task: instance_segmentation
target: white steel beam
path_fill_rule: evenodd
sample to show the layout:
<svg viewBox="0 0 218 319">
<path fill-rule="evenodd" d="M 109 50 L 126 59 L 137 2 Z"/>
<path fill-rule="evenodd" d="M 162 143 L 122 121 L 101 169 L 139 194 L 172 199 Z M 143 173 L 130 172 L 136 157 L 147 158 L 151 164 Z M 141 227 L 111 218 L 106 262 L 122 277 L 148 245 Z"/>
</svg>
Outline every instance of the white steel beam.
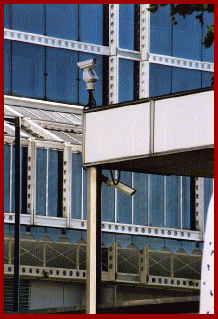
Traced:
<svg viewBox="0 0 218 319">
<path fill-rule="evenodd" d="M 197 230 L 202 232 L 202 237 L 204 233 L 204 178 L 196 177 L 195 182 L 195 212 L 196 228 Z"/>
<path fill-rule="evenodd" d="M 161 64 L 161 65 L 170 66 L 181 68 L 196 70 L 210 72 L 214 72 L 214 63 L 186 59 L 175 57 L 149 53 L 148 55 L 148 59 L 150 63 Z"/>
<path fill-rule="evenodd" d="M 140 40 L 141 38 L 140 47 L 141 59 L 140 66 L 140 70 L 139 93 L 139 97 L 140 99 L 149 97 L 149 63 L 148 59 L 150 47 L 150 13 L 147 9 L 149 5 L 150 4 L 140 4 Z"/>
<path fill-rule="evenodd" d="M 32 44 L 58 48 L 76 51 L 89 53 L 101 55 L 109 55 L 109 48 L 105 46 L 96 45 L 87 43 L 69 40 L 51 37 L 48 36 L 31 33 L 14 30 L 6 29 L 5 27 L 4 32 L 4 39 L 23 42 Z"/>
<path fill-rule="evenodd" d="M 63 172 L 63 217 L 66 218 L 68 227 L 70 226 L 71 216 L 71 190 L 72 162 L 72 154 L 70 145 L 64 144 L 63 159 L 63 165 L 64 163 Z"/>
<path fill-rule="evenodd" d="M 34 206 L 36 201 L 36 144 L 34 140 L 30 139 L 28 142 L 28 161 L 27 180 L 27 213 L 30 215 L 31 219 L 31 224 L 34 224 L 34 212 L 36 212 L 36 210 Z"/>
</svg>

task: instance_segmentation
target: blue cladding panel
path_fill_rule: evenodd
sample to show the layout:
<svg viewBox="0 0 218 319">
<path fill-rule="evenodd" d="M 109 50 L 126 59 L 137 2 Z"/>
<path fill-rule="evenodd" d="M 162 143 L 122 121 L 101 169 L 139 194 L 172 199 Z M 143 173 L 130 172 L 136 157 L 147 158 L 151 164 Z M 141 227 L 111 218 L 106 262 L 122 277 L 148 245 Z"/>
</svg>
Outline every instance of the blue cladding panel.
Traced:
<svg viewBox="0 0 218 319">
<path fill-rule="evenodd" d="M 212 85 L 212 78 L 214 75 L 214 73 L 208 72 L 202 72 L 202 88 L 209 87 Z"/>
<path fill-rule="evenodd" d="M 10 29 L 11 27 L 11 4 L 4 4 L 4 28 L 6 28 Z"/>
<path fill-rule="evenodd" d="M 205 61 L 210 62 L 214 62 L 214 43 L 211 47 L 206 49 L 203 45 L 202 48 L 202 60 Z M 214 25 L 214 14 L 210 13 L 204 12 L 204 20 L 203 33 L 203 37 L 205 37 L 208 31 L 207 26 L 212 25 Z"/>
<path fill-rule="evenodd" d="M 182 215 L 182 221 L 183 223 L 182 228 L 185 229 L 190 229 L 191 225 L 191 215 L 190 196 L 190 177 L 182 177 Z"/>
<path fill-rule="evenodd" d="M 48 216 L 50 216 L 57 217 L 58 203 L 58 151 L 54 150 L 49 150 L 48 155 Z"/>
<path fill-rule="evenodd" d="M 34 33 L 39 34 L 44 34 L 45 30 L 44 15 L 44 4 L 12 4 L 12 29 L 22 31 Z"/>
<path fill-rule="evenodd" d="M 7 40 L 5 40 L 4 43 L 4 93 L 6 94 L 10 94 L 11 92 L 11 41 Z"/>
<path fill-rule="evenodd" d="M 149 220 L 149 224 L 150 226 L 163 227 L 164 217 L 163 219 L 164 195 L 164 178 L 163 176 L 155 175 L 150 175 L 150 203 Z"/>
<path fill-rule="evenodd" d="M 96 101 L 96 105 L 98 106 L 102 105 L 102 93 L 103 87 L 102 89 L 103 81 L 102 75 L 103 71 L 102 60 L 102 56 L 98 55 L 94 55 L 90 54 L 80 53 L 79 56 L 79 61 L 83 61 L 96 58 L 98 62 L 97 66 L 94 69 L 99 79 L 96 83 L 96 87 L 94 93 L 94 97 Z M 82 105 L 87 105 L 88 103 L 88 93 L 86 89 L 86 83 L 82 80 L 83 78 L 83 71 L 79 69 L 79 77 L 81 80 L 79 83 L 79 104 Z"/>
<path fill-rule="evenodd" d="M 117 194 L 117 222 L 120 223 L 124 223 L 131 224 L 132 222 L 132 205 L 131 196 L 125 194 L 120 191 L 118 191 Z M 120 180 L 121 182 L 130 186 L 132 185 L 131 174 L 130 172 L 121 172 L 121 176 Z"/>
<path fill-rule="evenodd" d="M 46 4 L 46 35 L 59 38 L 71 40 L 78 40 L 78 5 L 76 4 Z"/>
<path fill-rule="evenodd" d="M 184 69 L 180 68 L 172 68 L 172 91 L 173 93 L 183 91 L 190 90 L 194 89 L 201 88 L 201 73 L 200 71 Z"/>
<path fill-rule="evenodd" d="M 136 193 L 133 195 L 134 205 L 134 219 L 133 223 L 137 225 L 148 225 L 148 175 L 146 174 L 138 173 L 134 173 L 134 188 L 136 189 Z"/>
<path fill-rule="evenodd" d="M 71 189 L 71 217 L 74 219 L 81 219 L 81 211 L 82 181 L 82 158 L 81 154 L 78 154 L 72 153 L 72 175 L 71 182 L 72 180 Z"/>
<path fill-rule="evenodd" d="M 102 183 L 102 221 L 113 222 L 115 222 L 115 188 L 110 186 L 108 186 L 104 183 Z M 111 180 L 110 172 L 107 170 L 103 170 L 102 173 L 105 177 L 106 176 Z M 114 172 L 113 170 L 113 174 L 114 176 Z"/>
<path fill-rule="evenodd" d="M 201 26 L 199 20 L 195 19 L 195 15 L 186 16 L 186 19 L 176 14 L 177 25 L 173 25 L 173 56 L 188 59 L 196 60 L 201 61 L 201 43 L 202 33 Z"/>
<path fill-rule="evenodd" d="M 121 102 L 133 100 L 134 96 L 133 97 L 134 89 L 134 78 L 133 80 L 134 72 L 134 62 L 130 60 L 120 59 L 119 60 L 119 91 L 118 102 Z"/>
<path fill-rule="evenodd" d="M 204 181 L 204 227 L 206 227 L 206 225 L 207 213 L 210 201 L 213 191 L 213 179 L 211 178 L 205 178 Z"/>
<path fill-rule="evenodd" d="M 11 155 L 10 146 L 8 145 L 4 145 L 4 211 L 5 213 L 9 213 L 10 211 L 10 153 Z"/>
<path fill-rule="evenodd" d="M 46 179 L 47 159 L 47 150 L 43 149 L 37 149 L 36 158 L 36 214 L 39 215 L 45 216 L 46 214 Z"/>
<path fill-rule="evenodd" d="M 85 170 L 83 170 L 83 219 L 87 219 L 87 171 Z"/>
<path fill-rule="evenodd" d="M 48 75 L 46 78 L 46 96 L 48 100 L 66 103 L 78 103 L 78 89 L 77 74 L 78 70 L 77 63 L 78 54 L 76 52 L 68 50 L 51 48 L 46 48 L 46 63 L 47 69 L 46 71 Z"/>
<path fill-rule="evenodd" d="M 12 92 L 14 95 L 35 98 L 43 99 L 45 96 L 45 81 L 44 77 L 45 53 L 45 47 L 35 45 L 18 42 L 13 41 L 12 46 L 12 64 L 14 69 L 13 73 Z"/>
<path fill-rule="evenodd" d="M 133 50 L 134 50 L 134 4 L 120 4 L 119 7 L 119 47 L 124 49 Z"/>
<path fill-rule="evenodd" d="M 166 227 L 175 228 L 179 228 L 180 224 L 180 177 L 178 176 L 166 176 Z"/>
<path fill-rule="evenodd" d="M 167 94 L 171 93 L 171 67 L 164 66 L 155 64 L 150 64 L 150 88 L 149 93 L 150 97 Z"/>
<path fill-rule="evenodd" d="M 79 17 L 80 15 L 79 24 L 79 35 L 80 41 L 87 43 L 89 43 L 101 45 L 103 44 L 103 4 L 79 4 Z"/>
<path fill-rule="evenodd" d="M 170 7 L 168 6 L 164 8 L 159 8 L 159 10 L 154 14 L 150 13 L 150 35 L 151 39 L 150 44 L 150 50 L 152 53 L 156 53 L 164 55 L 171 55 L 172 53 L 172 22 L 170 14 Z"/>
</svg>

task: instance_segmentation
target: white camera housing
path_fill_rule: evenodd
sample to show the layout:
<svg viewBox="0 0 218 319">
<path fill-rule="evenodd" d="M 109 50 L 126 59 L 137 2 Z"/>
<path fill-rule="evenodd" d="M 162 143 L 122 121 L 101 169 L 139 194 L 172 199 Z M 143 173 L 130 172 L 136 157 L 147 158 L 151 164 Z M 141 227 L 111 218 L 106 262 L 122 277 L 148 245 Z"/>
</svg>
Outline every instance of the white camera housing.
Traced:
<svg viewBox="0 0 218 319">
<path fill-rule="evenodd" d="M 97 63 L 97 59 L 93 58 L 95 59 L 91 59 L 84 61 L 78 62 L 77 64 L 79 68 L 83 70 L 83 80 L 86 82 L 87 90 L 95 90 L 95 82 L 99 79 L 96 73 L 92 68 L 96 66 L 98 62 Z"/>
<path fill-rule="evenodd" d="M 119 184 L 115 184 L 111 181 L 106 176 L 102 175 L 102 179 L 104 183 L 108 186 L 112 186 L 116 188 L 122 192 L 130 196 L 132 196 L 136 191 L 135 189 L 121 182 L 120 181 L 119 183 L 116 179 L 114 180 L 115 182 L 116 183 L 118 182 L 118 183 Z"/>
</svg>

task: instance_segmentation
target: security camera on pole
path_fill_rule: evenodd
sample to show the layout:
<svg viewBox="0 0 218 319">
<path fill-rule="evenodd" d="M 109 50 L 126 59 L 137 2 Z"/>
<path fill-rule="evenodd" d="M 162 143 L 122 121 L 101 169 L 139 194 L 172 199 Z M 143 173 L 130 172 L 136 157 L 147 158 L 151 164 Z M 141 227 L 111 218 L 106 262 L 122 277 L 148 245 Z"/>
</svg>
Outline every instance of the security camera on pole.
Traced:
<svg viewBox="0 0 218 319">
<path fill-rule="evenodd" d="M 88 60 L 80 62 L 77 63 L 78 67 L 83 70 L 83 80 L 86 82 L 86 86 L 89 94 L 89 101 L 86 107 L 84 108 L 94 108 L 92 107 L 96 106 L 96 102 L 93 96 L 93 92 L 95 89 L 95 82 L 99 79 L 96 73 L 93 69 L 97 64 L 97 59 L 92 59 Z"/>
</svg>

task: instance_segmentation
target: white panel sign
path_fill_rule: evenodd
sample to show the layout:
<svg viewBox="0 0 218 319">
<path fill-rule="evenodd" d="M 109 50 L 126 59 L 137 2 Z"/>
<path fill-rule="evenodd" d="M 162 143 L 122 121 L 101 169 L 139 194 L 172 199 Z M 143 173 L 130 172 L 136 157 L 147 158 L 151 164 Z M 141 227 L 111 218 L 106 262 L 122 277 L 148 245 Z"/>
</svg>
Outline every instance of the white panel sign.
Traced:
<svg viewBox="0 0 218 319">
<path fill-rule="evenodd" d="M 85 113 L 85 163 L 92 163 L 105 161 L 147 154 L 149 154 L 149 140 L 150 118 L 150 113 L 149 102 L 136 105 L 131 105 L 95 112 Z"/>
<path fill-rule="evenodd" d="M 156 153 L 174 150 L 178 150 L 204 146 L 205 145 L 212 145 L 214 142 L 214 107 L 213 109 L 214 101 L 214 94 L 213 90 L 208 92 L 205 92 L 172 98 L 155 101 L 155 120 L 154 143 L 154 152 Z"/>
</svg>

